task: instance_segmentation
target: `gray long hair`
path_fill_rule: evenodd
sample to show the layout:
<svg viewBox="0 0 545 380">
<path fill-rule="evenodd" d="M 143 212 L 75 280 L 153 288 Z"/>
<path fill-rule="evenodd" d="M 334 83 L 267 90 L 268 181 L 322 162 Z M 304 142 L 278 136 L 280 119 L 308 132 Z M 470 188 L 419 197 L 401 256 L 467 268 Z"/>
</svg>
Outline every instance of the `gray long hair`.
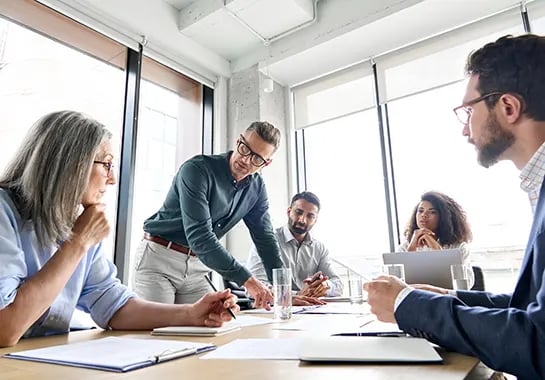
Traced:
<svg viewBox="0 0 545 380">
<path fill-rule="evenodd" d="M 35 123 L 26 136 L 22 144 L 0 179 L 0 187 L 10 190 L 19 211 L 24 219 L 32 222 L 39 242 L 45 245 L 54 244 L 69 238 L 74 223 L 77 217 L 83 194 L 87 187 L 94 159 L 100 145 L 103 141 L 111 139 L 111 133 L 100 123 L 80 113 L 73 111 L 60 111 L 45 115 Z"/>
</svg>

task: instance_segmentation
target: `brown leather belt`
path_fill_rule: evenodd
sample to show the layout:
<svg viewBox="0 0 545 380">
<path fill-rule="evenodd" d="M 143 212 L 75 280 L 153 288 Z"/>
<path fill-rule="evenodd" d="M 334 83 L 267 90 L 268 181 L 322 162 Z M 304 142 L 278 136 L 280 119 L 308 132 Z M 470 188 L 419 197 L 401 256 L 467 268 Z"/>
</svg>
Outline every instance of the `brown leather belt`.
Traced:
<svg viewBox="0 0 545 380">
<path fill-rule="evenodd" d="M 191 256 L 198 256 L 189 248 L 184 246 L 157 236 L 150 235 L 149 233 L 144 233 L 144 239 L 148 240 L 161 245 L 165 247 L 184 254 Z"/>
</svg>

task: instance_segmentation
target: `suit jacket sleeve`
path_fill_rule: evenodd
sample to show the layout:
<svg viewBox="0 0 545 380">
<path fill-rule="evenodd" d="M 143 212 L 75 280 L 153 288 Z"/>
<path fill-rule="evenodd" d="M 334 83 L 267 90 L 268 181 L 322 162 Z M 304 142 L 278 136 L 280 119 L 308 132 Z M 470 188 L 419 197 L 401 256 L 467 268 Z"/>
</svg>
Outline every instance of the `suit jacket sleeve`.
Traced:
<svg viewBox="0 0 545 380">
<path fill-rule="evenodd" d="M 460 298 L 440 295 L 419 290 L 412 291 L 401 303 L 395 313 L 399 327 L 412 335 L 424 337 L 433 342 L 450 349 L 477 357 L 491 368 L 516 375 L 520 379 L 537 379 L 545 378 L 545 363 L 542 359 L 545 355 L 545 294 L 544 277 L 545 261 L 542 257 L 545 253 L 545 232 L 540 232 L 527 250 L 529 263 L 523 271 L 509 305 L 506 307 L 506 295 L 492 296 L 484 292 L 477 292 L 473 295 L 460 291 Z M 479 304 L 485 306 L 469 306 Z"/>
<path fill-rule="evenodd" d="M 511 294 L 495 294 L 487 292 L 481 291 L 462 291 L 458 290 L 457 293 L 457 297 L 464 302 L 467 306 L 481 306 L 491 308 L 507 308 L 511 299 Z"/>
</svg>

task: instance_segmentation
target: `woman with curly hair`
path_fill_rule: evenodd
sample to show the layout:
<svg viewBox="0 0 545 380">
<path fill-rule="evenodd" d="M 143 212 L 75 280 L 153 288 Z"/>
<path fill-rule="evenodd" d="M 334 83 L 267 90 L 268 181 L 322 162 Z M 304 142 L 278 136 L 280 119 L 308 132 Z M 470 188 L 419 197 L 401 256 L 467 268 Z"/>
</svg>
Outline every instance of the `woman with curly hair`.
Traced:
<svg viewBox="0 0 545 380">
<path fill-rule="evenodd" d="M 469 254 L 469 250 L 467 244 L 472 238 L 472 233 L 466 218 L 466 214 L 460 205 L 450 197 L 442 193 L 434 191 L 423 193 L 419 202 L 414 209 L 408 223 L 404 233 L 406 240 L 399 248 L 399 251 L 411 251 L 434 250 L 460 248 L 461 250 L 464 262 L 468 260 Z"/>
</svg>

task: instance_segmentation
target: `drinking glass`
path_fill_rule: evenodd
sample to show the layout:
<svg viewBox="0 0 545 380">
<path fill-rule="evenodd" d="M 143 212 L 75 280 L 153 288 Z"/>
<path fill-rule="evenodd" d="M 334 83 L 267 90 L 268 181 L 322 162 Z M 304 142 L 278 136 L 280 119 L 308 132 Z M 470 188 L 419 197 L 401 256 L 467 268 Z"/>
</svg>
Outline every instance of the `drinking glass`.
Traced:
<svg viewBox="0 0 545 380">
<path fill-rule="evenodd" d="M 453 288 L 455 290 L 470 290 L 474 283 L 474 276 L 473 271 L 471 266 L 467 264 L 456 264 L 450 266 Z"/>
<path fill-rule="evenodd" d="M 274 306 L 274 319 L 287 320 L 291 318 L 291 313 L 292 299 L 291 292 L 292 276 L 290 268 L 273 268 L 273 284 Z"/>
</svg>

